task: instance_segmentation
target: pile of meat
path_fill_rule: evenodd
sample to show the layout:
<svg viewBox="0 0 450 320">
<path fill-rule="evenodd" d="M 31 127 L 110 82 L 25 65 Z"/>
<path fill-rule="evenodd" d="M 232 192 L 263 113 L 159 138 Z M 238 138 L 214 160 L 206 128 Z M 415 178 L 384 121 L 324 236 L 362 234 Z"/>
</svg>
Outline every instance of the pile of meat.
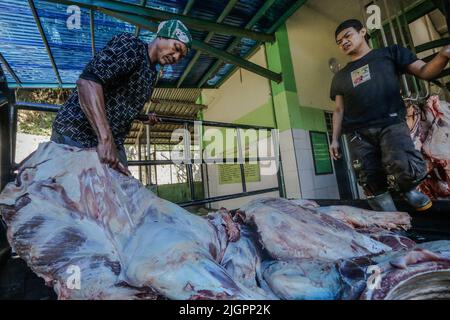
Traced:
<svg viewBox="0 0 450 320">
<path fill-rule="evenodd" d="M 420 187 L 421 191 L 434 199 L 450 199 L 450 193 L 450 103 L 443 101 L 439 101 L 439 96 L 431 96 L 423 106 L 416 104 L 410 104 L 408 108 L 408 124 L 411 130 L 411 135 L 417 150 L 421 151 L 427 163 L 429 174 L 430 177 L 423 182 Z"/>
<path fill-rule="evenodd" d="M 380 213 L 348 207 L 320 207 L 312 201 L 265 198 L 252 201 L 232 215 L 224 209 L 204 217 L 197 216 L 172 203 L 159 198 L 144 187 L 135 179 L 122 175 L 100 163 L 95 150 L 83 150 L 50 142 L 40 145 L 37 151 L 22 163 L 16 181 L 8 185 L 0 195 L 1 213 L 8 226 L 8 239 L 13 248 L 35 273 L 52 286 L 60 299 L 351 299 L 369 299 L 404 298 L 398 289 L 403 282 L 425 275 L 434 279 L 437 287 L 444 272 L 450 271 L 450 242 L 443 241 L 419 245 L 397 232 L 411 227 L 410 217 L 404 212 Z M 78 270 L 78 282 L 73 280 L 74 270 Z"/>
</svg>

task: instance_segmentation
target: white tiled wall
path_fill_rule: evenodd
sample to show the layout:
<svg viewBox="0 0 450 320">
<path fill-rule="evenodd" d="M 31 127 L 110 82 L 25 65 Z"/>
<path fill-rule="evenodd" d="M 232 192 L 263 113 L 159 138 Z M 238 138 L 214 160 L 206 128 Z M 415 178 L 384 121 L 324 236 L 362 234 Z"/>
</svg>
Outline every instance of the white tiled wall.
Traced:
<svg viewBox="0 0 450 320">
<path fill-rule="evenodd" d="M 322 199 L 339 199 L 339 193 L 336 178 L 334 174 L 328 175 L 315 175 L 309 132 L 305 130 L 294 129 L 281 132 L 279 138 L 284 180 L 287 198 Z M 238 193 L 242 191 L 242 184 L 219 185 L 219 179 L 217 166 L 213 165 L 208 165 L 209 188 L 211 197 Z M 214 203 L 212 204 L 212 208 L 216 208 L 225 207 L 231 209 L 239 208 L 243 204 L 254 198 L 273 196 L 278 196 L 278 192 L 268 194 L 264 194 L 252 197 L 242 198 Z M 250 191 L 273 187 L 277 186 L 277 176 L 261 176 L 261 181 L 256 183 L 248 183 L 247 187 L 249 192 Z"/>
<path fill-rule="evenodd" d="M 309 133 L 308 131 L 300 129 L 292 129 L 293 134 L 296 158 L 300 182 L 301 196 L 302 198 L 317 199 L 339 199 L 339 192 L 335 174 L 325 175 L 317 175 L 315 174 L 311 143 Z"/>
<path fill-rule="evenodd" d="M 283 174 L 286 192 L 286 196 L 289 198 L 301 198 L 301 190 L 299 180 L 298 162 L 297 161 L 295 149 L 295 144 L 292 130 L 287 130 L 280 133 L 280 139 L 279 137 L 280 146 L 280 150 L 283 169 Z"/>
</svg>

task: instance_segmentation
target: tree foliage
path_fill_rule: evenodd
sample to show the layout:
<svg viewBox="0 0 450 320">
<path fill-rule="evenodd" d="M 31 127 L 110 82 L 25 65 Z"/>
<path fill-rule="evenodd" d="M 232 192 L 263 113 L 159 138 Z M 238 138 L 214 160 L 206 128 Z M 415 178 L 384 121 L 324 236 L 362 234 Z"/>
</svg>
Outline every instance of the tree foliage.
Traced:
<svg viewBox="0 0 450 320">
<path fill-rule="evenodd" d="M 20 110 L 18 113 L 18 132 L 36 135 L 50 136 L 52 124 L 55 118 L 56 114 L 49 112 L 43 112 Z M 62 105 L 71 93 L 71 89 L 34 89 L 30 90 L 20 89 L 16 95 L 17 101 Z"/>
</svg>

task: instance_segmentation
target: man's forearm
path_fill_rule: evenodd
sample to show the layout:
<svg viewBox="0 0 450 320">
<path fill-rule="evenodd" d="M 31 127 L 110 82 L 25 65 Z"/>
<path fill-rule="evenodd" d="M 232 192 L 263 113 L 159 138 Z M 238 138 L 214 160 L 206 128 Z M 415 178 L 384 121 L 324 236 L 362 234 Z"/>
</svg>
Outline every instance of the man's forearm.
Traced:
<svg viewBox="0 0 450 320">
<path fill-rule="evenodd" d="M 342 125 L 343 116 L 343 112 L 337 111 L 336 110 L 333 114 L 333 133 L 332 137 L 333 141 L 339 141 L 341 135 Z"/>
<path fill-rule="evenodd" d="M 81 109 L 85 114 L 90 124 L 97 136 L 99 142 L 109 142 L 113 139 L 110 127 L 106 115 L 103 91 L 103 89 L 101 85 L 89 80 L 79 79 L 77 82 L 77 86 Z"/>
<path fill-rule="evenodd" d="M 449 61 L 449 52 L 450 50 L 448 46 L 442 50 L 429 62 L 421 66 L 418 71 L 416 75 L 420 78 L 426 80 L 432 80 L 439 76 L 439 75 L 445 68 Z"/>
</svg>

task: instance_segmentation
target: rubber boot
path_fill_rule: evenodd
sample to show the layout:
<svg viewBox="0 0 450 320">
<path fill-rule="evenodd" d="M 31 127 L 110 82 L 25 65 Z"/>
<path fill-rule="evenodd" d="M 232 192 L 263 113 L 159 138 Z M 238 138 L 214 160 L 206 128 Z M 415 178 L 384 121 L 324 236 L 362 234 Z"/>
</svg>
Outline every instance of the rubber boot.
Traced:
<svg viewBox="0 0 450 320">
<path fill-rule="evenodd" d="M 368 197 L 368 202 L 372 210 L 376 211 L 393 212 L 397 211 L 397 209 L 393 200 L 389 192 L 385 192 L 385 193 L 375 196 L 372 197 Z"/>
<path fill-rule="evenodd" d="M 403 193 L 403 196 L 407 203 L 412 207 L 416 209 L 416 211 L 425 211 L 432 207 L 432 202 L 429 197 L 413 188 L 412 190 Z"/>
</svg>

